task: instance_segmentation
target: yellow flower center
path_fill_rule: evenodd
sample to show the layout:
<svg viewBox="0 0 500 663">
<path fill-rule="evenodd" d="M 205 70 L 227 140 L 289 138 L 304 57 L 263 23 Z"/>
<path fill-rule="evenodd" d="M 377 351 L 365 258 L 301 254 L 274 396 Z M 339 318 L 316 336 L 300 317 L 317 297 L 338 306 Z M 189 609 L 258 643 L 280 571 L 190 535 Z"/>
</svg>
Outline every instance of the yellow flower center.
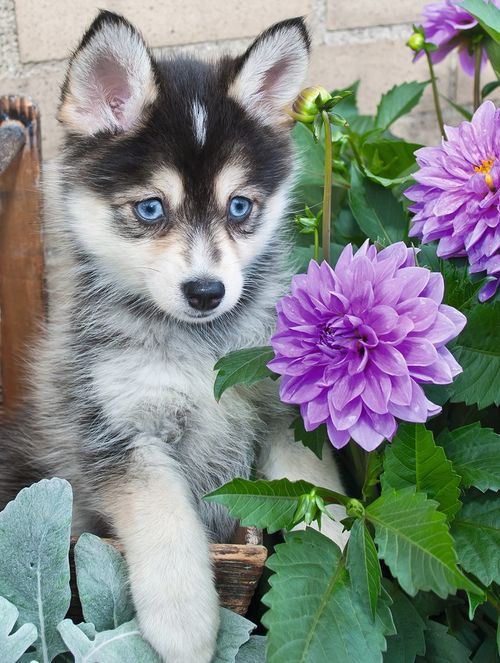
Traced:
<svg viewBox="0 0 500 663">
<path fill-rule="evenodd" d="M 495 161 L 496 160 L 492 158 L 490 159 L 483 160 L 480 166 L 474 166 L 474 172 L 484 174 L 485 178 L 485 182 L 489 189 L 493 192 L 497 191 L 494 186 L 493 179 L 490 173 Z"/>
</svg>

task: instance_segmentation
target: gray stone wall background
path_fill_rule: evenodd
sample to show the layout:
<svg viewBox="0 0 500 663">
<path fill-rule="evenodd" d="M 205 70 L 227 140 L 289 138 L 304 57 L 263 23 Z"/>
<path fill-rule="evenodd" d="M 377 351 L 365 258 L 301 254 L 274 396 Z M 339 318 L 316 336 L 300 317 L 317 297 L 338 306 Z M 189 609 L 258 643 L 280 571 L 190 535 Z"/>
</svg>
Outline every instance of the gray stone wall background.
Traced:
<svg viewBox="0 0 500 663">
<path fill-rule="evenodd" d="M 81 0 L 0 0 L 0 94 L 21 93 L 32 95 L 41 108 L 44 158 L 50 158 L 56 153 L 62 130 L 55 117 L 60 85 L 63 79 L 67 58 L 98 9 L 105 8 L 122 13 L 138 26 L 155 51 L 177 52 L 183 50 L 204 57 L 211 57 L 223 52 L 237 52 L 245 48 L 257 33 L 277 20 L 301 14 L 306 15 L 313 35 L 313 51 L 308 83 L 318 83 L 330 88 L 345 86 L 360 78 L 359 102 L 362 112 L 373 112 L 382 92 L 405 80 L 424 80 L 428 78 L 424 60 L 412 65 L 412 55 L 405 45 L 413 22 L 418 20 L 424 0 L 272 0 L 203 0 L 103 0 L 96 2 Z M 434 142 L 440 139 L 433 114 L 430 91 L 427 91 L 421 104 L 411 116 L 400 120 L 395 129 L 399 134 L 417 142 Z M 461 104 L 470 102 L 472 82 L 460 71 L 455 53 L 437 67 L 442 93 Z M 448 121 L 459 119 L 453 111 L 446 110 Z"/>
</svg>

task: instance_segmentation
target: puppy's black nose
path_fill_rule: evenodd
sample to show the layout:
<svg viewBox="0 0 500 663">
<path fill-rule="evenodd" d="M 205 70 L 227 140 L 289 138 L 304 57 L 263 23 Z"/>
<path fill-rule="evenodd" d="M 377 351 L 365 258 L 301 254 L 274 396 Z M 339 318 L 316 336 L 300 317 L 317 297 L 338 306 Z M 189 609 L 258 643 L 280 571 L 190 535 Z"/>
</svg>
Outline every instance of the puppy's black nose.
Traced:
<svg viewBox="0 0 500 663">
<path fill-rule="evenodd" d="M 189 303 L 192 308 L 202 311 L 206 311 L 214 309 L 219 305 L 225 294 L 225 288 L 223 283 L 219 281 L 196 280 L 184 283 L 183 288 L 184 294 Z"/>
</svg>

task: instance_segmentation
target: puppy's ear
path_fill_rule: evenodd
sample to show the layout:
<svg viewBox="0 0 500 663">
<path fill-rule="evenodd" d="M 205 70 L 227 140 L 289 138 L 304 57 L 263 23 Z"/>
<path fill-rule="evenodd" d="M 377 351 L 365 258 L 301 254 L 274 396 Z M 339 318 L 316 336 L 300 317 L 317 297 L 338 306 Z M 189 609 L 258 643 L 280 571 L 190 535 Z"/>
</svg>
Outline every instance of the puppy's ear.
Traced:
<svg viewBox="0 0 500 663">
<path fill-rule="evenodd" d="M 100 132 L 124 133 L 140 124 L 145 113 L 158 94 L 154 65 L 147 47 L 139 33 L 122 16 L 102 10 L 83 38 L 81 43 L 71 59 L 62 91 L 58 117 L 69 131 L 87 135 L 93 135 Z"/>
<path fill-rule="evenodd" d="M 303 18 L 300 17 L 279 22 L 261 34 L 251 45 L 240 59 L 236 76 L 229 89 L 229 94 L 245 107 L 249 113 L 270 124 L 280 123 L 284 120 L 283 108 L 294 100 L 302 86 L 308 68 L 310 40 Z"/>
</svg>

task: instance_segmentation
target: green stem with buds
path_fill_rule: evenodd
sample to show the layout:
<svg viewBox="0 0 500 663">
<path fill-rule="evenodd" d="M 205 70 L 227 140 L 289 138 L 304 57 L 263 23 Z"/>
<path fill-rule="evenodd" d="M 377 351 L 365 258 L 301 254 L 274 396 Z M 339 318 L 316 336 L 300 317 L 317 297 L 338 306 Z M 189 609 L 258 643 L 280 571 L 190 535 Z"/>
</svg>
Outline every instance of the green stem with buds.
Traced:
<svg viewBox="0 0 500 663">
<path fill-rule="evenodd" d="M 474 47 L 475 63 L 474 70 L 473 93 L 473 106 L 475 112 L 480 105 L 481 101 L 480 89 L 481 71 L 482 49 L 481 44 L 477 43 Z"/>
<path fill-rule="evenodd" d="M 323 259 L 330 264 L 331 221 L 331 201 L 332 179 L 332 141 L 330 119 L 326 111 L 321 111 L 324 126 L 325 138 L 324 180 L 323 206 L 322 221 L 322 239 Z"/>
<path fill-rule="evenodd" d="M 434 68 L 431 58 L 430 54 L 426 49 L 425 52 L 431 79 L 432 90 L 435 109 L 440 131 L 445 141 L 447 138 L 445 131 L 442 113 L 437 86 L 437 80 L 435 75 Z"/>
</svg>

